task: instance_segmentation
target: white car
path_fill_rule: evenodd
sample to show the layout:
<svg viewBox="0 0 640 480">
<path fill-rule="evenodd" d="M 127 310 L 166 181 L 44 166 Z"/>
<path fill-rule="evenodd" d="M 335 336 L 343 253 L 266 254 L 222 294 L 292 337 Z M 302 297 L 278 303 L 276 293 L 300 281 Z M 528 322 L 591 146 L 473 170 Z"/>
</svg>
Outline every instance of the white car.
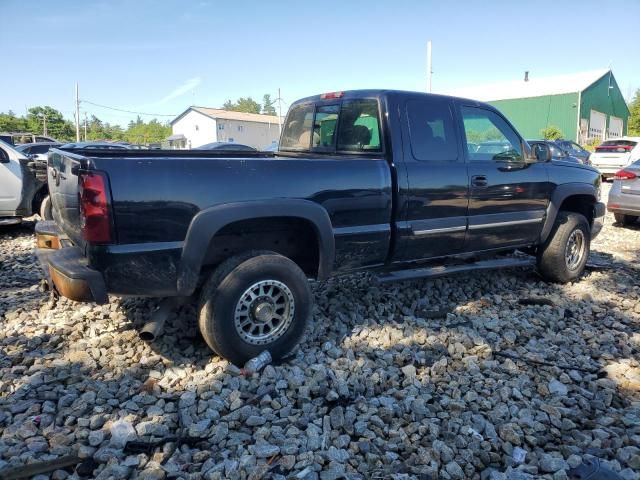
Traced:
<svg viewBox="0 0 640 480">
<path fill-rule="evenodd" d="M 0 140 L 0 225 L 4 225 L 20 223 L 22 218 L 39 212 L 43 219 L 50 219 L 51 210 L 46 178 L 46 164 L 37 162 L 12 146 Z"/>
<path fill-rule="evenodd" d="M 590 159 L 592 166 L 598 169 L 604 178 L 614 177 L 617 172 L 640 158 L 640 137 L 622 137 L 617 139 L 607 140 L 597 146 L 595 152 L 591 154 Z"/>
</svg>

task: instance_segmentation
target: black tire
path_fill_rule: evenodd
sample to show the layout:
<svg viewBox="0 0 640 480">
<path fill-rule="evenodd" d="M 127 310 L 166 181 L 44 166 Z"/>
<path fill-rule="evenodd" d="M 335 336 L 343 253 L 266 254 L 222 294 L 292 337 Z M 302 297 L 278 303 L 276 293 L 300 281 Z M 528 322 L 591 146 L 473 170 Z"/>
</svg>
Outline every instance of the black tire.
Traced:
<svg viewBox="0 0 640 480">
<path fill-rule="evenodd" d="M 614 213 L 614 217 L 617 223 L 627 226 L 633 224 L 637 221 L 639 217 L 638 216 L 616 213 Z"/>
<path fill-rule="evenodd" d="M 39 214 L 42 220 L 53 220 L 51 199 L 49 195 L 46 195 L 43 199 L 40 205 Z"/>
<path fill-rule="evenodd" d="M 292 260 L 273 252 L 258 251 L 235 256 L 222 263 L 211 275 L 201 291 L 199 314 L 199 329 L 205 341 L 215 353 L 239 366 L 267 349 L 274 360 L 281 359 L 292 353 L 301 340 L 305 332 L 312 307 L 312 297 L 308 281 L 304 273 Z M 272 339 L 257 339 L 260 335 L 244 331 L 240 326 L 236 327 L 236 320 L 244 314 L 249 325 L 261 323 L 257 316 L 260 308 L 265 305 L 275 314 L 280 310 L 284 319 L 280 327 L 276 326 L 271 332 Z M 256 308 L 242 309 L 250 298 L 246 294 L 250 288 L 263 283 L 272 281 L 273 285 L 262 287 L 276 292 L 280 289 L 287 306 L 277 305 L 268 296 L 252 300 Z M 255 313 L 243 314 L 250 311 Z"/>
<path fill-rule="evenodd" d="M 560 283 L 566 283 L 574 280 L 581 276 L 583 272 L 588 259 L 590 248 L 590 229 L 588 221 L 583 215 L 573 212 L 559 211 L 555 225 L 547 242 L 540 248 L 537 259 L 537 269 L 545 280 Z M 582 244 L 578 258 L 566 254 L 570 248 L 570 238 L 577 239 L 582 239 Z"/>
</svg>

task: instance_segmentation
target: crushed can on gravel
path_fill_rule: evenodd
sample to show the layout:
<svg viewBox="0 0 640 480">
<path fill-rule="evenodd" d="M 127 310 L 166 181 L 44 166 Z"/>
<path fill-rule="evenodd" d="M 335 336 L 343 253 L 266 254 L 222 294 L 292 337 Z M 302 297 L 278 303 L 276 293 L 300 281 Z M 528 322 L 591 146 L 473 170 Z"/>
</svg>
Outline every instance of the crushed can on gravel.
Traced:
<svg viewBox="0 0 640 480">
<path fill-rule="evenodd" d="M 255 357 L 247 361 L 242 369 L 243 373 L 247 375 L 251 375 L 260 371 L 265 367 L 272 362 L 272 357 L 269 351 L 265 350 Z"/>
</svg>

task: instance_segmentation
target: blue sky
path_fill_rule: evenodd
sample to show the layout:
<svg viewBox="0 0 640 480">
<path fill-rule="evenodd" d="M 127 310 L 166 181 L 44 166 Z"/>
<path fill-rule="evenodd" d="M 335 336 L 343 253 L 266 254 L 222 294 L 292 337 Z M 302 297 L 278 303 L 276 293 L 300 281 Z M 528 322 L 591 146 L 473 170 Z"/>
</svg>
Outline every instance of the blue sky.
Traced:
<svg viewBox="0 0 640 480">
<path fill-rule="evenodd" d="M 325 0 L 321 2 L 180 0 L 93 1 L 51 0 L 0 0 L 0 43 L 4 57 L 15 69 L 0 69 L 0 111 L 12 110 L 22 115 L 29 106 L 50 104 L 72 119 L 75 81 L 79 82 L 82 100 L 129 110 L 170 115 L 182 112 L 189 104 L 218 107 L 226 100 L 249 95 L 260 102 L 265 92 L 275 97 L 280 86 L 285 102 L 325 91 L 358 88 L 390 88 L 418 90 L 426 89 L 426 41 L 433 40 L 433 92 L 467 85 L 521 78 L 526 69 L 535 77 L 611 67 L 625 97 L 640 87 L 640 66 L 636 26 L 640 13 L 640 1 L 539 1 L 535 3 L 514 1 L 427 1 Z M 126 124 L 134 115 L 108 110 L 84 103 L 80 109 L 112 123 Z"/>
</svg>

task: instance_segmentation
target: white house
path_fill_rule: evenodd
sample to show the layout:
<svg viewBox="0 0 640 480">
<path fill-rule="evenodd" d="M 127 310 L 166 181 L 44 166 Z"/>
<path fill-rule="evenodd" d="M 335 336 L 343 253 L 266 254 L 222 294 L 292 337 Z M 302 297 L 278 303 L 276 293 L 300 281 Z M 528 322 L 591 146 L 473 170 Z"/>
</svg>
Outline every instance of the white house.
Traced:
<svg viewBox="0 0 640 480">
<path fill-rule="evenodd" d="M 229 111 L 204 107 L 191 106 L 178 116 L 171 122 L 172 134 L 167 140 L 170 148 L 189 149 L 213 142 L 224 142 L 245 144 L 261 150 L 279 140 L 280 129 L 278 116 L 267 115 Z"/>
</svg>

